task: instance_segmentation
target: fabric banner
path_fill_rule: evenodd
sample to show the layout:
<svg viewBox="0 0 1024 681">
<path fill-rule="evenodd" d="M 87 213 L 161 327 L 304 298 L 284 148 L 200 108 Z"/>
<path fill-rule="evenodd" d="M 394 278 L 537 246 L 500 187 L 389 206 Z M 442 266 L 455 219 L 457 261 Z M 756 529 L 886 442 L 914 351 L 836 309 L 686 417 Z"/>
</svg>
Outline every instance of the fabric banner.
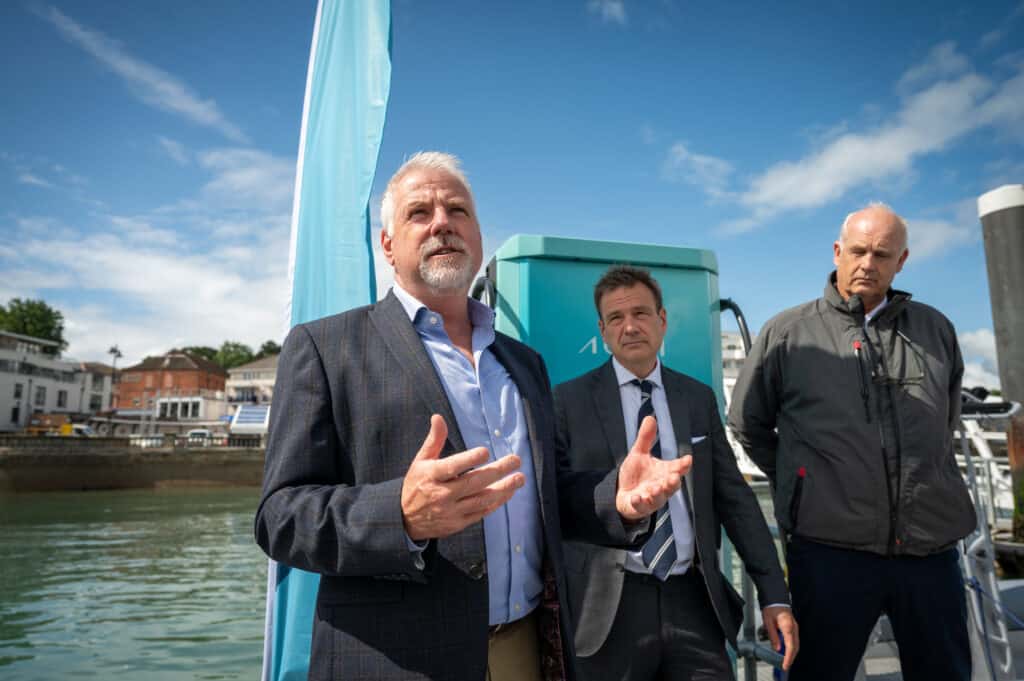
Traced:
<svg viewBox="0 0 1024 681">
<path fill-rule="evenodd" d="M 369 216 L 369 201 L 380 145 L 390 87 L 390 0 L 319 0 L 314 27 L 304 103 L 292 217 L 289 268 L 290 294 L 285 318 L 287 327 L 375 301 L 376 294 Z M 296 681 L 307 678 L 313 615 L 319 576 L 270 561 L 262 681 Z"/>
</svg>

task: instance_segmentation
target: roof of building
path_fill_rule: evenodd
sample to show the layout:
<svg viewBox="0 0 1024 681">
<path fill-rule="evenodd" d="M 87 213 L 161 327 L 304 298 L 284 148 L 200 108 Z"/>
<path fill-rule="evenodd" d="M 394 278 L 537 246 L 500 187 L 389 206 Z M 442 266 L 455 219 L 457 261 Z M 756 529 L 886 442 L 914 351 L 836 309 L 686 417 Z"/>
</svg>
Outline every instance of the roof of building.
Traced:
<svg viewBox="0 0 1024 681">
<path fill-rule="evenodd" d="M 161 356 L 153 356 L 147 357 L 137 364 L 126 368 L 122 371 L 138 371 L 181 370 L 194 371 L 198 370 L 225 376 L 229 375 L 224 369 L 210 360 L 178 351 L 173 351 Z"/>
<path fill-rule="evenodd" d="M 95 374 L 104 375 L 112 375 L 113 371 L 113 367 L 99 362 L 81 362 L 81 367 L 84 371 Z"/>
<path fill-rule="evenodd" d="M 246 370 L 246 371 L 277 368 L 279 354 L 274 354 L 229 369 L 229 374 L 233 374 L 238 371 Z"/>
<path fill-rule="evenodd" d="M 59 347 L 60 343 L 50 340 L 16 333 L 4 330 L 0 330 L 0 335 L 6 336 L 21 340 L 52 347 Z"/>
</svg>

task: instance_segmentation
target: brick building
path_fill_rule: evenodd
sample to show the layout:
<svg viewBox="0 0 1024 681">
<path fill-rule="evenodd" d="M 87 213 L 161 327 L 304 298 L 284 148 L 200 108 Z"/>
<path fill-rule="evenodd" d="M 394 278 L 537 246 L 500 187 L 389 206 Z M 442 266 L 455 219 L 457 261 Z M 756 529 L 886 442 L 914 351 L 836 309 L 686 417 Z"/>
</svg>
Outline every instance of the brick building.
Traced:
<svg viewBox="0 0 1024 681">
<path fill-rule="evenodd" d="M 120 412 L 146 411 L 161 419 L 203 419 L 216 418 L 221 414 L 212 412 L 211 407 L 215 404 L 224 405 L 224 392 L 228 373 L 214 362 L 179 351 L 173 350 L 162 356 L 147 357 L 140 363 L 118 372 L 116 403 L 116 409 Z M 223 412 L 223 407 L 218 407 L 217 412 Z"/>
</svg>

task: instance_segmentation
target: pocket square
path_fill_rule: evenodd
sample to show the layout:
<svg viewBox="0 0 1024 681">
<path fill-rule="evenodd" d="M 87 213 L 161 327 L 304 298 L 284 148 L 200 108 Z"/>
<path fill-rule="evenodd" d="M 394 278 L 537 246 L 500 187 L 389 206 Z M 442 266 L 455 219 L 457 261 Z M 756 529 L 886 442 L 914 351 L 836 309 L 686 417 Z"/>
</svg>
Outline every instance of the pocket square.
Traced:
<svg viewBox="0 0 1024 681">
<path fill-rule="evenodd" d="M 707 435 L 699 435 L 701 436 L 697 436 L 691 437 L 691 444 L 695 444 L 700 442 L 706 439 Z"/>
</svg>

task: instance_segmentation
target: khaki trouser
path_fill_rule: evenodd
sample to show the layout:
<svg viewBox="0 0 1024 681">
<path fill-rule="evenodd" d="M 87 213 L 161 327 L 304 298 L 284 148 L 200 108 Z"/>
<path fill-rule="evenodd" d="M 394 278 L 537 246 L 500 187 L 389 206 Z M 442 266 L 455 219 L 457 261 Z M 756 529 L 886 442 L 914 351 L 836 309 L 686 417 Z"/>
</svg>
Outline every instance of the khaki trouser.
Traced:
<svg viewBox="0 0 1024 681">
<path fill-rule="evenodd" d="M 540 661 L 536 620 L 536 610 L 529 615 L 509 624 L 495 626 L 489 635 L 488 646 L 488 659 L 486 681 L 540 681 Z"/>
</svg>

